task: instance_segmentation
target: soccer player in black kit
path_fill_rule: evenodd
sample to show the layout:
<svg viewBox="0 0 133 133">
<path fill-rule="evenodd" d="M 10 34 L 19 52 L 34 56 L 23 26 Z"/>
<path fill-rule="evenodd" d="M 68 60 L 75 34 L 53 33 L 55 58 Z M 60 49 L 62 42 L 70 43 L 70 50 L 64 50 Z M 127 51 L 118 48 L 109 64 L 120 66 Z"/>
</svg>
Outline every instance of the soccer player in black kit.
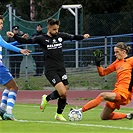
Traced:
<svg viewBox="0 0 133 133">
<path fill-rule="evenodd" d="M 58 120 L 62 121 L 66 121 L 66 120 L 62 114 L 63 111 L 66 105 L 66 93 L 68 89 L 68 83 L 65 66 L 64 65 L 63 53 L 62 49 L 62 45 L 63 41 L 70 40 L 79 40 L 86 39 L 91 36 L 88 35 L 90 34 L 78 35 L 73 35 L 62 32 L 58 32 L 60 24 L 60 21 L 55 19 L 49 19 L 47 23 L 47 28 L 48 30 L 46 34 L 40 35 L 29 39 L 25 39 L 15 35 L 11 32 L 7 32 L 8 37 L 12 37 L 20 43 L 27 44 L 33 44 L 38 43 L 41 47 L 44 53 L 45 67 L 45 75 L 46 77 L 49 81 L 55 88 L 55 92 L 54 90 L 51 94 L 47 95 L 44 94 L 42 97 L 40 108 L 43 112 L 47 105 L 50 100 L 58 99 L 58 105 L 57 112 L 55 115 L 55 119 Z"/>
</svg>

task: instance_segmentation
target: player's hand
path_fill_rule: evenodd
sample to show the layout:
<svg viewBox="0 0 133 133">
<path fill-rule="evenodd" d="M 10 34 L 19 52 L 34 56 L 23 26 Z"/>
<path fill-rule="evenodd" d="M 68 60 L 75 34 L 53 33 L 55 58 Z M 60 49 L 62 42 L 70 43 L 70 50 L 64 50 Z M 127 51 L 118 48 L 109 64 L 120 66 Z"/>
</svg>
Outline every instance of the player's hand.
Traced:
<svg viewBox="0 0 133 133">
<path fill-rule="evenodd" d="M 13 38 L 14 37 L 14 33 L 9 31 L 6 33 L 8 37 Z"/>
<path fill-rule="evenodd" d="M 102 52 L 98 49 L 94 52 L 93 53 L 93 54 L 96 66 L 100 67 L 100 64 L 103 59 L 102 54 Z"/>
<path fill-rule="evenodd" d="M 28 38 L 30 36 L 28 35 L 30 34 L 26 33 L 24 34 L 23 34 L 22 38 Z"/>
<path fill-rule="evenodd" d="M 24 34 L 23 31 L 20 31 L 20 34 L 23 35 Z"/>
<path fill-rule="evenodd" d="M 33 51 L 26 49 L 21 49 L 20 52 L 25 55 L 29 55 L 31 51 L 32 52 Z"/>
<path fill-rule="evenodd" d="M 90 37 L 90 35 L 89 34 L 85 34 L 83 35 L 84 39 L 86 39 Z"/>
</svg>

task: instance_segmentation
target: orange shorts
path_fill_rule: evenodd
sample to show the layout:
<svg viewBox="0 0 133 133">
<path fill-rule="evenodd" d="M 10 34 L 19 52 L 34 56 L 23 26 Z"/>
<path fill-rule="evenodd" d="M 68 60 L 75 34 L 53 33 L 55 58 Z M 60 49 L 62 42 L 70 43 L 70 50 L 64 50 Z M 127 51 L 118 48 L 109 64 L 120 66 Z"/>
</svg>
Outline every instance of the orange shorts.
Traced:
<svg viewBox="0 0 133 133">
<path fill-rule="evenodd" d="M 113 102 L 114 101 L 110 102 L 108 102 L 110 101 L 106 102 L 106 106 L 109 108 L 114 109 L 118 109 L 119 110 L 120 109 L 120 105 L 126 105 L 130 102 L 132 98 L 132 94 L 131 93 L 127 94 L 125 94 L 122 92 L 123 93 L 119 92 L 115 92 L 118 93 L 121 95 L 121 100 Z"/>
</svg>

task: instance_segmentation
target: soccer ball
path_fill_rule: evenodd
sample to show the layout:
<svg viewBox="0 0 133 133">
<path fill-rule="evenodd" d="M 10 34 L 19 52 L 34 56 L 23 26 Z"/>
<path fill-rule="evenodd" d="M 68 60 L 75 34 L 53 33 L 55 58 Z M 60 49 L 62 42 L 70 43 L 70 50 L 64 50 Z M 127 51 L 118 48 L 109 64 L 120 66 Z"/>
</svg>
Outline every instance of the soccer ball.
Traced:
<svg viewBox="0 0 133 133">
<path fill-rule="evenodd" d="M 68 115 L 69 120 L 72 121 L 80 121 L 82 118 L 82 113 L 78 110 L 74 109 L 70 111 Z"/>
</svg>

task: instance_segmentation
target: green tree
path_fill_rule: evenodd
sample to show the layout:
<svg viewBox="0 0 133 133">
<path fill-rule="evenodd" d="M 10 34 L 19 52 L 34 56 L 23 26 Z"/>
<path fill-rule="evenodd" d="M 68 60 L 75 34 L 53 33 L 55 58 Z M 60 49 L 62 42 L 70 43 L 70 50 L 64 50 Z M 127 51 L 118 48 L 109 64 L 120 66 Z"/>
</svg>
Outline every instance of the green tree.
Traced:
<svg viewBox="0 0 133 133">
<path fill-rule="evenodd" d="M 53 0 L 55 1 L 51 0 L 48 1 L 44 0 L 35 0 L 35 3 L 34 3 L 36 15 L 35 16 L 35 20 L 39 20 L 46 19 L 51 16 L 56 12 L 57 12 L 64 2 L 64 0 Z"/>
<path fill-rule="evenodd" d="M 91 14 L 97 14 L 112 13 L 121 12 L 132 11 L 133 7 L 133 1 L 131 0 L 112 0 L 114 1 L 106 0 L 64 0 L 35 0 L 35 4 L 34 2 L 36 14 L 35 16 L 35 20 L 40 20 L 45 19 L 52 15 L 64 4 L 82 4 L 83 8 L 84 15 Z M 30 20 L 30 0 L 1 0 L 0 5 L 0 11 L 2 15 L 7 9 L 6 6 L 6 4 L 12 4 L 15 9 L 16 7 L 17 15 L 22 17 L 23 19 Z M 62 10 L 61 13 L 62 16 L 66 16 L 70 13 L 66 12 L 68 11 Z"/>
<path fill-rule="evenodd" d="M 5 0 L 7 1 L 3 0 L 0 2 L 0 11 L 2 15 L 7 9 L 6 5 L 9 4 L 11 4 L 14 9 L 16 9 L 16 14 L 17 16 L 21 16 L 23 19 L 30 20 L 30 0 Z"/>
</svg>

